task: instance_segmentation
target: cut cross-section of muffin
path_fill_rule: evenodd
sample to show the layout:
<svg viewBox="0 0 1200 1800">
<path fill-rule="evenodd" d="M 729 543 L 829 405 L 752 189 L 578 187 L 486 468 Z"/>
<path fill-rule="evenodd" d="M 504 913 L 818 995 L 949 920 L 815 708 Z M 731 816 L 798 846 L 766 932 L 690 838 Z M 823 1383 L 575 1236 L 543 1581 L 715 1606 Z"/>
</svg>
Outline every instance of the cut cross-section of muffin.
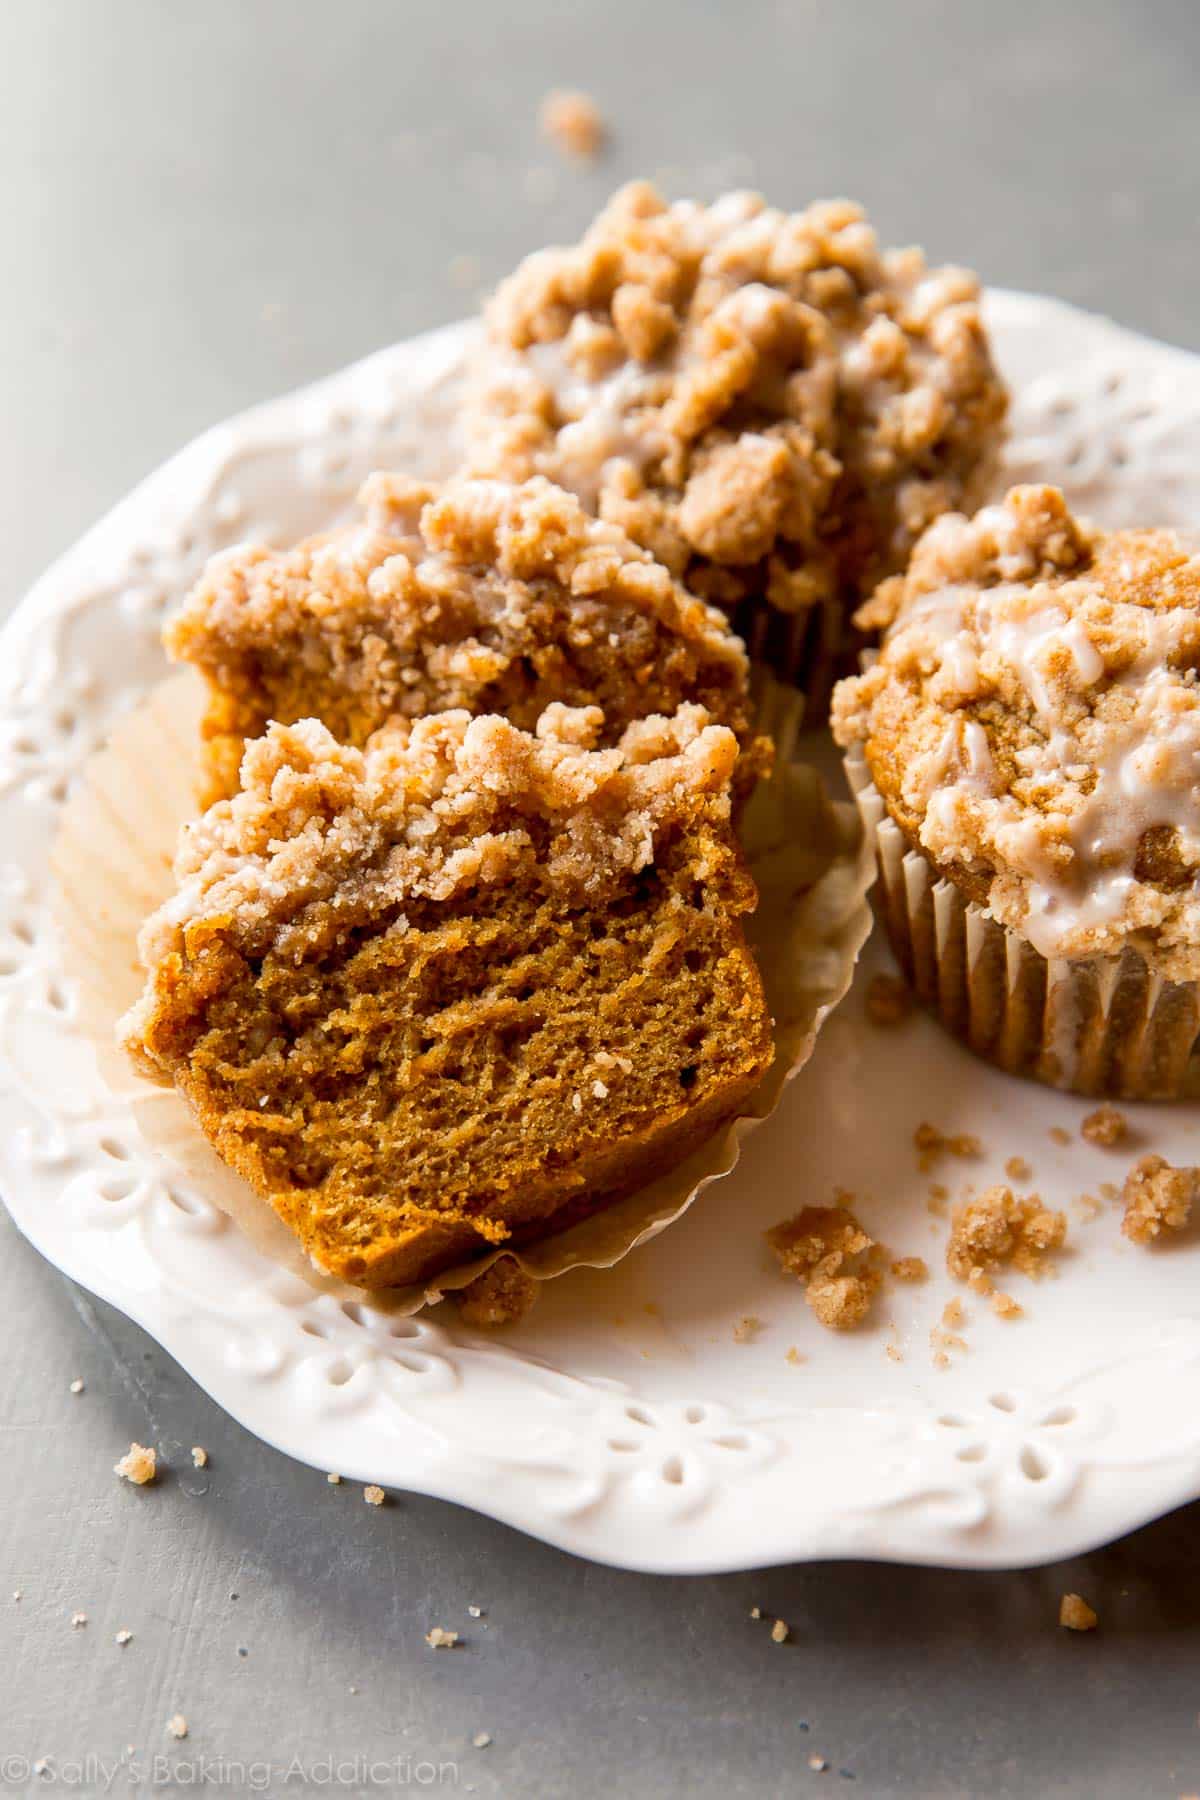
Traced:
<svg viewBox="0 0 1200 1800">
<path fill-rule="evenodd" d="M 634 545 L 618 527 L 588 518 L 578 500 L 545 482 L 454 481 L 440 489 L 397 476 L 375 475 L 362 490 L 363 520 L 285 551 L 244 546 L 216 557 L 164 637 L 171 656 L 195 664 L 205 676 L 210 701 L 204 722 L 206 801 L 235 793 L 243 745 L 274 723 L 317 717 L 342 742 L 358 746 L 390 719 L 453 709 L 503 716 L 530 730 L 549 703 L 602 708 L 608 743 L 632 720 L 694 701 L 748 743 L 750 719 L 745 651 L 722 615 L 686 593 L 649 552 Z"/>
<path fill-rule="evenodd" d="M 550 706 L 531 736 L 502 719 L 455 712 L 388 725 L 363 751 L 339 744 L 318 721 L 275 727 L 245 750 L 242 791 L 185 827 L 176 864 L 178 891 L 144 926 L 140 949 L 150 980 L 120 1032 L 141 1070 L 180 1089 L 219 1155 L 269 1201 L 320 1267 L 368 1288 L 419 1281 L 492 1246 L 537 1239 L 632 1191 L 682 1158 L 736 1112 L 773 1060 L 772 1025 L 741 921 L 758 896 L 730 826 L 730 781 L 739 755 L 735 736 L 696 706 L 634 723 L 607 749 L 599 710 Z"/>
</svg>

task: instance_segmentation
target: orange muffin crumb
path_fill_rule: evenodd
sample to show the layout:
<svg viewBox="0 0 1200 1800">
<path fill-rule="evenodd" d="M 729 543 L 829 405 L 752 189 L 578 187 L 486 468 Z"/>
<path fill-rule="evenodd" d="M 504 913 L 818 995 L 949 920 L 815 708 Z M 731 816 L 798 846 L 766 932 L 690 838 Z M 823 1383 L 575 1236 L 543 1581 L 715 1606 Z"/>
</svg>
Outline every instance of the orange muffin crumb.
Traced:
<svg viewBox="0 0 1200 1800">
<path fill-rule="evenodd" d="M 1150 1244 L 1164 1232 L 1179 1232 L 1187 1226 L 1200 1183 L 1200 1169 L 1192 1167 L 1176 1168 L 1158 1154 L 1143 1156 L 1129 1171 L 1122 1193 L 1124 1208 L 1122 1233 L 1136 1244 Z"/>
</svg>

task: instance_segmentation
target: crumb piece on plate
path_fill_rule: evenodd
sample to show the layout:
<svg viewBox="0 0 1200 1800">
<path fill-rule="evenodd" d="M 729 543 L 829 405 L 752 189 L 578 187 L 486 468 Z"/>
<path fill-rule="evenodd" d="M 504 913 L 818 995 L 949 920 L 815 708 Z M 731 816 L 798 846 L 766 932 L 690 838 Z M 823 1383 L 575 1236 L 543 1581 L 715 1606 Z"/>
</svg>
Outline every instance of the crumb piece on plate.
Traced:
<svg viewBox="0 0 1200 1800">
<path fill-rule="evenodd" d="M 1070 1133 L 1061 1126 L 1050 1127 L 1049 1134 L 1050 1138 L 1057 1144 L 1064 1146 L 1069 1145 L 1072 1141 Z"/>
<path fill-rule="evenodd" d="M 531 1311 L 537 1300 L 539 1283 L 524 1271 L 513 1256 L 503 1256 L 455 1296 L 462 1321 L 471 1326 L 494 1328 L 517 1322 Z"/>
<path fill-rule="evenodd" d="M 946 1255 L 947 1268 L 958 1280 L 969 1281 L 975 1268 L 986 1270 L 1009 1264 L 1032 1277 L 1044 1272 L 1049 1255 L 1064 1245 L 1068 1226 L 1065 1214 L 1045 1208 L 1037 1194 L 1019 1198 L 1008 1186 L 996 1185 L 954 1210 Z"/>
<path fill-rule="evenodd" d="M 114 1641 L 119 1646 L 123 1647 L 132 1641 L 133 1637 L 132 1631 L 126 1628 L 122 1628 L 116 1632 Z"/>
<path fill-rule="evenodd" d="M 994 1285 L 990 1277 L 982 1267 L 976 1265 L 971 1267 L 967 1276 L 967 1285 L 978 1295 L 983 1298 L 991 1297 L 994 1290 Z"/>
<path fill-rule="evenodd" d="M 340 1485 L 343 1479 L 340 1473 L 333 1472 L 329 1472 L 326 1477 L 327 1483 L 331 1485 Z"/>
<path fill-rule="evenodd" d="M 180 1713 L 175 1713 L 167 1722 L 165 1730 L 170 1736 L 178 1740 L 187 1738 L 189 1731 L 188 1720 Z"/>
<path fill-rule="evenodd" d="M 87 1625 L 88 1617 L 86 1613 L 81 1611 L 76 1611 L 71 1616 L 70 1624 L 73 1628 L 78 1629 Z"/>
<path fill-rule="evenodd" d="M 74 1395 L 78 1395 L 84 1393 L 84 1381 L 80 1378 L 75 1378 L 70 1382 L 69 1391 Z"/>
<path fill-rule="evenodd" d="M 1000 1318 L 1010 1320 L 1023 1316 L 1023 1306 L 1010 1295 L 1002 1291 L 997 1291 L 992 1298 L 992 1310 Z"/>
<path fill-rule="evenodd" d="M 950 1329 L 957 1329 L 964 1323 L 965 1315 L 961 1300 L 956 1297 L 951 1297 L 944 1306 L 941 1321 L 943 1326 Z"/>
<path fill-rule="evenodd" d="M 1115 1107 L 1105 1104 L 1084 1119 L 1081 1126 L 1081 1136 L 1090 1143 L 1104 1147 L 1111 1147 L 1121 1143 L 1127 1135 L 1128 1125 L 1126 1117 Z"/>
<path fill-rule="evenodd" d="M 915 1256 L 907 1256 L 894 1260 L 890 1266 L 890 1272 L 897 1280 L 908 1283 L 923 1282 L 928 1276 L 928 1267 L 923 1258 Z"/>
<path fill-rule="evenodd" d="M 1079 1595 L 1074 1593 L 1066 1593 L 1061 1597 L 1059 1619 L 1060 1625 L 1072 1631 L 1089 1631 L 1095 1629 L 1098 1623 L 1098 1616 L 1094 1609 Z"/>
<path fill-rule="evenodd" d="M 467 1610 L 470 1617 L 477 1619 L 482 1618 L 485 1610 L 477 1605 L 468 1605 Z"/>
<path fill-rule="evenodd" d="M 759 1620 L 763 1617 L 761 1608 L 755 1604 L 750 1610 L 749 1616 L 753 1620 Z"/>
<path fill-rule="evenodd" d="M 434 1627 L 426 1634 L 425 1641 L 433 1649 L 448 1649 L 458 1646 L 460 1639 L 457 1631 Z"/>
<path fill-rule="evenodd" d="M 793 1345 L 788 1348 L 784 1359 L 791 1365 L 799 1365 L 806 1361 L 806 1357 L 799 1350 L 797 1346 Z"/>
<path fill-rule="evenodd" d="M 207 1450 L 201 1446 L 192 1446 L 191 1451 L 191 1457 L 194 1467 L 201 1469 L 206 1467 L 209 1459 Z"/>
<path fill-rule="evenodd" d="M 763 1327 L 762 1319 L 752 1315 L 747 1315 L 740 1319 L 734 1328 L 733 1335 L 735 1342 L 739 1344 L 753 1342 Z"/>
<path fill-rule="evenodd" d="M 1032 1167 L 1024 1157 L 1014 1156 L 1008 1159 L 1005 1164 L 1005 1173 L 1009 1180 L 1016 1183 L 1022 1183 L 1028 1181 L 1032 1175 Z"/>
<path fill-rule="evenodd" d="M 114 1472 L 120 1477 L 138 1486 L 149 1484 L 155 1480 L 157 1472 L 155 1449 L 132 1442 L 127 1452 L 114 1466 Z"/>
<path fill-rule="evenodd" d="M 384 1489 L 376 1484 L 370 1484 L 364 1488 L 363 1496 L 365 1502 L 369 1505 L 378 1507 L 383 1505 L 386 1497 Z"/>
<path fill-rule="evenodd" d="M 1192 1167 L 1176 1168 L 1159 1155 L 1152 1154 L 1143 1157 L 1133 1165 L 1126 1178 L 1122 1195 L 1125 1210 L 1122 1225 L 1123 1234 L 1137 1244 L 1150 1243 L 1164 1231 L 1180 1231 L 1188 1224 L 1200 1179 L 1200 1169 Z"/>
<path fill-rule="evenodd" d="M 782 1618 L 777 1618 L 774 1622 L 771 1629 L 771 1638 L 774 1643 L 779 1644 L 786 1642 L 790 1634 L 788 1625 Z"/>
<path fill-rule="evenodd" d="M 977 1135 L 963 1133 L 947 1134 L 924 1120 L 916 1128 L 913 1135 L 913 1144 L 918 1153 L 918 1163 L 922 1172 L 928 1172 L 942 1154 L 947 1154 L 964 1159 L 976 1158 L 981 1154 L 982 1147 Z"/>
<path fill-rule="evenodd" d="M 785 1273 L 805 1283 L 806 1298 L 820 1324 L 834 1330 L 852 1330 L 865 1319 L 880 1285 L 880 1275 L 867 1258 L 876 1245 L 847 1206 L 840 1204 L 829 1207 L 808 1207 L 768 1231 L 767 1241 Z"/>
<path fill-rule="evenodd" d="M 898 1363 L 903 1361 L 903 1352 L 900 1346 L 894 1342 L 889 1342 L 885 1347 L 885 1354 L 889 1360 Z"/>
<path fill-rule="evenodd" d="M 491 1735 L 485 1731 L 479 1731 L 474 1734 L 472 1741 L 474 1748 L 481 1749 L 488 1747 L 493 1741 Z"/>
<path fill-rule="evenodd" d="M 565 155 L 590 160 L 598 156 L 607 138 L 607 128 L 601 111 L 590 95 L 582 91 L 558 89 L 546 93 L 539 110 L 539 124 L 543 136 Z"/>
<path fill-rule="evenodd" d="M 871 1023 L 884 1028 L 894 1027 L 902 1023 L 911 1015 L 913 1004 L 908 987 L 902 980 L 884 973 L 874 975 L 868 986 L 865 1003 L 867 1016 Z"/>
<path fill-rule="evenodd" d="M 826 1759 L 816 1754 L 811 1754 L 808 1759 L 808 1767 L 815 1772 L 825 1772 L 828 1767 L 828 1763 Z"/>
</svg>

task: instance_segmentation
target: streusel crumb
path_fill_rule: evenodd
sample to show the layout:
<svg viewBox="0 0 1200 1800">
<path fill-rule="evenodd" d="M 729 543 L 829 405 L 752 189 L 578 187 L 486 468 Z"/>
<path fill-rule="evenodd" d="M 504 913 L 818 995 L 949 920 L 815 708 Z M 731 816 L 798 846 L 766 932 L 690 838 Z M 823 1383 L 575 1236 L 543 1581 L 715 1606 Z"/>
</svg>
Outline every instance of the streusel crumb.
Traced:
<svg viewBox="0 0 1200 1800">
<path fill-rule="evenodd" d="M 790 1629 L 787 1623 L 781 1618 L 777 1618 L 774 1622 L 771 1629 L 771 1638 L 774 1643 L 781 1644 L 786 1642 L 790 1634 Z"/>
<path fill-rule="evenodd" d="M 619 190 L 577 246 L 537 251 L 499 288 L 486 313 L 490 344 L 467 407 L 470 456 L 476 469 L 510 478 L 544 473 L 645 544 L 695 591 L 724 605 L 763 600 L 782 613 L 797 613 L 849 587 L 866 593 L 881 574 L 901 566 L 916 535 L 937 515 L 980 494 L 998 448 L 1006 398 L 990 357 L 975 277 L 960 269 L 929 270 L 917 250 L 882 251 L 860 207 L 839 199 L 787 216 L 751 193 L 730 193 L 710 206 L 667 202 L 640 181 Z"/>
<path fill-rule="evenodd" d="M 1090 1631 L 1098 1626 L 1098 1614 L 1080 1595 L 1073 1593 L 1066 1593 L 1061 1597 L 1059 1619 L 1060 1626 L 1073 1631 Z"/>
<path fill-rule="evenodd" d="M 1126 1178 L 1122 1195 L 1125 1210 L 1122 1225 L 1123 1234 L 1137 1244 L 1149 1244 L 1165 1232 L 1179 1232 L 1187 1226 L 1200 1184 L 1200 1169 L 1193 1167 L 1175 1168 L 1160 1155 L 1150 1154 L 1136 1162 Z"/>
<path fill-rule="evenodd" d="M 363 1494 L 364 1502 L 374 1507 L 379 1507 L 384 1504 L 386 1497 L 384 1489 L 376 1484 L 370 1484 L 364 1488 Z"/>
<path fill-rule="evenodd" d="M 915 1256 L 906 1256 L 893 1261 L 890 1266 L 890 1271 L 894 1278 L 905 1283 L 918 1283 L 927 1279 L 929 1273 L 927 1264 L 922 1258 Z"/>
<path fill-rule="evenodd" d="M 1105 1104 L 1087 1116 L 1083 1121 L 1080 1130 L 1084 1139 L 1093 1144 L 1103 1147 L 1112 1147 L 1124 1141 L 1128 1131 L 1128 1123 L 1124 1114 L 1114 1106 Z"/>
<path fill-rule="evenodd" d="M 1005 1174 L 1012 1183 L 1022 1183 L 1028 1181 L 1032 1175 L 1032 1168 L 1026 1159 L 1020 1156 L 1012 1156 L 1005 1162 Z"/>
<path fill-rule="evenodd" d="M 459 1632 L 434 1626 L 425 1636 L 426 1643 L 433 1649 L 447 1649 L 456 1647 L 460 1641 Z"/>
<path fill-rule="evenodd" d="M 499 1258 L 488 1270 L 455 1295 L 462 1321 L 470 1326 L 494 1328 L 517 1322 L 528 1314 L 537 1302 L 539 1283 L 524 1271 L 513 1256 Z"/>
<path fill-rule="evenodd" d="M 912 996 L 906 982 L 881 972 L 873 977 L 868 987 L 866 997 L 866 1013 L 871 1023 L 884 1028 L 892 1028 L 902 1023 L 911 1015 L 913 1008 Z"/>
<path fill-rule="evenodd" d="M 989 1270 L 1008 1264 L 1034 1277 L 1043 1271 L 1048 1257 L 1066 1243 L 1067 1221 L 1065 1214 L 1045 1208 L 1037 1194 L 1019 1198 L 1008 1186 L 998 1185 L 986 1189 L 978 1198 L 954 1209 L 946 1256 L 948 1270 L 959 1280 L 969 1281 L 975 1269 Z"/>
<path fill-rule="evenodd" d="M 244 745 L 276 724 L 318 718 L 340 743 L 361 747 L 388 721 L 462 709 L 533 731 L 549 704 L 602 708 L 601 742 L 612 745 L 631 721 L 697 702 L 751 749 L 747 658 L 723 616 L 690 594 L 616 525 L 589 518 L 577 499 L 539 479 L 521 484 L 455 479 L 440 488 L 396 475 L 375 474 L 360 491 L 361 520 L 286 550 L 244 545 L 214 557 L 163 638 L 170 656 L 197 666 L 209 691 L 203 726 L 208 800 L 236 794 Z M 745 771 L 749 783 L 766 753 L 755 745 Z"/>
<path fill-rule="evenodd" d="M 805 1284 L 805 1296 L 819 1322 L 831 1330 L 850 1330 L 864 1322 L 880 1284 L 880 1275 L 867 1258 L 875 1243 L 846 1206 L 840 1205 L 829 1207 L 808 1207 L 766 1232 L 766 1239 L 785 1273 Z"/>
<path fill-rule="evenodd" d="M 586 93 L 573 90 L 553 90 L 546 95 L 541 104 L 538 118 L 542 134 L 566 155 L 587 159 L 595 158 L 603 148 L 607 135 L 604 118 L 595 101 Z"/>
<path fill-rule="evenodd" d="M 145 1485 L 153 1482 L 157 1474 L 155 1449 L 133 1442 L 126 1453 L 114 1466 L 114 1472 L 120 1477 L 136 1485 Z"/>
</svg>

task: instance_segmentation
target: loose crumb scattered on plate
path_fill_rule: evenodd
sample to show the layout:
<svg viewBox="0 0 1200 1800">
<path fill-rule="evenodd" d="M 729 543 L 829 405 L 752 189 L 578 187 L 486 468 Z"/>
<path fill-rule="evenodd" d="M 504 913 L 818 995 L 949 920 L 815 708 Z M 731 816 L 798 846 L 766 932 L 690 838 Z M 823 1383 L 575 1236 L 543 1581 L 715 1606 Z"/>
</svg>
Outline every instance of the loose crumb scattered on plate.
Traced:
<svg viewBox="0 0 1200 1800">
<path fill-rule="evenodd" d="M 70 1382 L 69 1391 L 75 1395 L 82 1394 L 85 1390 L 85 1385 L 82 1379 L 77 1377 Z"/>
<path fill-rule="evenodd" d="M 200 1446 L 193 1446 L 191 1450 L 191 1456 L 193 1464 L 196 1468 L 202 1469 L 207 1466 L 208 1460 L 208 1453 L 206 1449 Z"/>
<path fill-rule="evenodd" d="M 136 1485 L 145 1485 L 154 1481 L 157 1473 L 155 1448 L 140 1445 L 136 1441 L 131 1443 L 128 1451 L 114 1466 L 114 1472 L 120 1477 Z"/>
<path fill-rule="evenodd" d="M 78 1629 L 87 1625 L 88 1617 L 86 1613 L 81 1611 L 77 1611 L 72 1614 L 70 1622 L 72 1627 Z"/>
<path fill-rule="evenodd" d="M 1071 1134 L 1061 1126 L 1050 1127 L 1049 1134 L 1050 1138 L 1057 1144 L 1065 1146 L 1072 1142 Z"/>
<path fill-rule="evenodd" d="M 766 1240 L 785 1273 L 804 1283 L 805 1297 L 820 1324 L 838 1332 L 855 1328 L 866 1318 L 882 1278 L 869 1258 L 877 1246 L 845 1203 L 851 1196 L 838 1192 L 838 1205 L 806 1208 L 767 1231 Z"/>
<path fill-rule="evenodd" d="M 535 1304 L 539 1293 L 539 1283 L 524 1271 L 512 1256 L 502 1256 L 487 1270 L 455 1295 L 462 1320 L 470 1326 L 493 1328 L 517 1322 L 528 1314 Z"/>
<path fill-rule="evenodd" d="M 1098 1616 L 1094 1609 L 1079 1595 L 1074 1593 L 1066 1593 L 1061 1597 L 1059 1619 L 1060 1625 L 1072 1631 L 1089 1631 L 1095 1629 L 1098 1623 Z"/>
<path fill-rule="evenodd" d="M 918 1155 L 918 1166 L 922 1173 L 928 1173 L 940 1157 L 945 1154 L 964 1159 L 976 1158 L 981 1154 L 982 1146 L 978 1137 L 968 1133 L 946 1134 L 928 1122 L 923 1120 L 916 1128 L 913 1134 L 913 1143 Z"/>
<path fill-rule="evenodd" d="M 182 1714 L 176 1713 L 166 1722 L 166 1732 L 172 1737 L 179 1740 L 185 1739 L 189 1733 L 188 1721 Z"/>
<path fill-rule="evenodd" d="M 884 1028 L 894 1027 L 904 1022 L 912 1014 L 913 1002 L 908 988 L 905 982 L 881 972 L 873 977 L 867 989 L 865 1004 L 866 1014 L 871 1023 Z"/>
<path fill-rule="evenodd" d="M 800 1352 L 797 1346 L 793 1345 L 788 1348 L 785 1354 L 785 1360 L 792 1365 L 799 1365 L 805 1362 L 806 1358 L 804 1354 Z"/>
<path fill-rule="evenodd" d="M 774 1643 L 779 1644 L 786 1642 L 790 1634 L 788 1625 L 782 1618 L 776 1618 L 771 1629 L 771 1638 Z"/>
<path fill-rule="evenodd" d="M 915 1256 L 906 1256 L 894 1260 L 890 1266 L 890 1272 L 896 1279 L 906 1283 L 921 1282 L 927 1279 L 929 1273 L 928 1266 L 922 1258 Z"/>
<path fill-rule="evenodd" d="M 342 1483 L 343 1478 L 340 1473 L 333 1472 L 329 1472 L 326 1477 L 327 1483 L 333 1485 L 338 1485 Z"/>
<path fill-rule="evenodd" d="M 1121 1232 L 1134 1243 L 1147 1244 L 1159 1237 L 1164 1230 L 1173 1232 L 1183 1230 L 1188 1223 L 1200 1183 L 1200 1169 L 1192 1167 L 1176 1168 L 1158 1154 L 1143 1156 L 1133 1165 L 1126 1178 L 1122 1194 L 1124 1209 Z"/>
<path fill-rule="evenodd" d="M 366 1504 L 377 1507 L 383 1505 L 386 1497 L 384 1489 L 376 1484 L 370 1484 L 364 1488 L 363 1496 Z"/>
<path fill-rule="evenodd" d="M 543 99 L 539 112 L 539 122 L 542 134 L 566 155 L 586 159 L 595 158 L 603 148 L 607 135 L 606 124 L 598 106 L 591 96 L 579 90 L 551 90 Z"/>
<path fill-rule="evenodd" d="M 992 1309 L 995 1314 L 1003 1319 L 1010 1320 L 1023 1316 L 1023 1306 L 1010 1295 L 1002 1291 L 996 1291 L 992 1298 Z"/>
<path fill-rule="evenodd" d="M 733 1336 L 735 1342 L 739 1344 L 753 1342 L 763 1327 L 763 1321 L 756 1316 L 748 1315 L 740 1319 L 734 1327 Z"/>
<path fill-rule="evenodd" d="M 460 1643 L 458 1631 L 448 1630 L 439 1627 L 434 1627 L 426 1635 L 425 1641 L 432 1649 L 454 1648 Z"/>
<path fill-rule="evenodd" d="M 808 1767 L 815 1772 L 824 1772 L 828 1767 L 827 1759 L 815 1754 L 811 1754 L 808 1759 Z"/>
<path fill-rule="evenodd" d="M 116 1644 L 123 1647 L 132 1641 L 134 1635 L 130 1629 L 122 1628 L 116 1632 L 115 1637 Z"/>
<path fill-rule="evenodd" d="M 947 1268 L 956 1279 L 969 1281 L 975 1268 L 986 1270 L 1009 1264 L 1034 1278 L 1044 1272 L 1051 1253 L 1063 1247 L 1067 1232 L 1066 1215 L 1044 1207 L 1037 1194 L 1019 1198 L 1008 1186 L 996 1185 L 954 1210 L 946 1254 Z"/>
<path fill-rule="evenodd" d="M 752 1620 L 760 1620 L 763 1616 L 762 1609 L 756 1605 L 751 1607 L 749 1615 Z"/>
<path fill-rule="evenodd" d="M 1012 1156 L 1005 1162 L 1005 1173 L 1009 1180 L 1016 1183 L 1024 1183 L 1032 1177 L 1032 1168 L 1026 1159 L 1020 1156 Z"/>
<path fill-rule="evenodd" d="M 1104 1147 L 1110 1147 L 1120 1144 L 1127 1135 L 1128 1123 L 1124 1115 L 1115 1107 L 1105 1104 L 1084 1119 L 1080 1128 L 1083 1138 L 1093 1144 Z"/>
<path fill-rule="evenodd" d="M 467 1610 L 470 1617 L 477 1619 L 484 1617 L 484 1609 L 476 1605 L 468 1605 Z"/>
<path fill-rule="evenodd" d="M 492 1742 L 492 1737 L 487 1731 L 480 1731 L 473 1736 L 472 1743 L 475 1748 L 480 1749 L 488 1747 Z"/>
</svg>

